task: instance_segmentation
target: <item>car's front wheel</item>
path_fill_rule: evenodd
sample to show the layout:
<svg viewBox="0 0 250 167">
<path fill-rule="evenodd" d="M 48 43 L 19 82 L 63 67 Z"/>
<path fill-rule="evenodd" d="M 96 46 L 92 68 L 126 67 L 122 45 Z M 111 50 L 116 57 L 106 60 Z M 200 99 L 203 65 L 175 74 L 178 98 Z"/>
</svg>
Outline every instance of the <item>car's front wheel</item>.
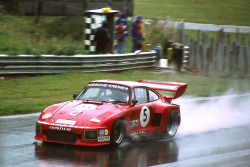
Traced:
<svg viewBox="0 0 250 167">
<path fill-rule="evenodd" d="M 178 115 L 176 112 L 171 112 L 170 115 L 169 115 L 167 120 L 165 133 L 167 138 L 173 138 L 177 132 L 179 124 L 179 120 Z"/>
<path fill-rule="evenodd" d="M 122 120 L 119 119 L 115 121 L 112 126 L 111 133 L 111 140 L 110 144 L 114 146 L 119 146 L 123 141 L 125 137 L 125 125 Z"/>
</svg>

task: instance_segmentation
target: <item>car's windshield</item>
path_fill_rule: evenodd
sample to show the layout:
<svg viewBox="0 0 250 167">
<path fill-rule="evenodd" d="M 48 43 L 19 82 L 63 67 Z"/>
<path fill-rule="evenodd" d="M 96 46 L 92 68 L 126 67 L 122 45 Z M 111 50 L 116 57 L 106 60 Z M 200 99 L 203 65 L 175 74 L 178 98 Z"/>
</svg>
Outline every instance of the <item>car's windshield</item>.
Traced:
<svg viewBox="0 0 250 167">
<path fill-rule="evenodd" d="M 79 100 L 97 101 L 104 102 L 113 103 L 128 104 L 129 102 L 130 88 L 126 86 L 114 84 L 104 83 L 91 83 L 87 85 L 77 98 Z"/>
</svg>

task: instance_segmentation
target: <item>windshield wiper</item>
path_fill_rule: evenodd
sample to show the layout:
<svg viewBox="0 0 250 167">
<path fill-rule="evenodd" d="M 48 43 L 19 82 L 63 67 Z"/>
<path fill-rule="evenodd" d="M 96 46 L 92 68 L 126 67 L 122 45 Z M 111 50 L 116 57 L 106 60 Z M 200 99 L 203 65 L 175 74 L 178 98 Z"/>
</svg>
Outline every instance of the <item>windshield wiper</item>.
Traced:
<svg viewBox="0 0 250 167">
<path fill-rule="evenodd" d="M 127 104 L 127 102 L 116 100 L 111 103 L 115 104 L 122 103 L 123 104 Z"/>
<path fill-rule="evenodd" d="M 81 100 L 88 103 L 101 104 L 103 104 L 103 101 L 99 101 L 91 100 Z"/>
</svg>

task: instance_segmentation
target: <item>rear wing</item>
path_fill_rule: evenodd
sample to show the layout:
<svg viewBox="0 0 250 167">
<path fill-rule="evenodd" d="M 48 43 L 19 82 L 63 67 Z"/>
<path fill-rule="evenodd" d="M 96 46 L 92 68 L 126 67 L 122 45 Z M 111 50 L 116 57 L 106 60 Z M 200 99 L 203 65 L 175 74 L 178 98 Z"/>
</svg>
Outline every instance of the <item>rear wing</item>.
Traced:
<svg viewBox="0 0 250 167">
<path fill-rule="evenodd" d="M 141 81 L 137 81 L 152 89 L 157 90 L 167 91 L 174 92 L 174 95 L 172 96 L 164 96 L 168 99 L 175 99 L 183 95 L 187 87 L 187 85 L 186 83 L 172 82 L 157 81 L 147 80 L 139 80 Z"/>
</svg>

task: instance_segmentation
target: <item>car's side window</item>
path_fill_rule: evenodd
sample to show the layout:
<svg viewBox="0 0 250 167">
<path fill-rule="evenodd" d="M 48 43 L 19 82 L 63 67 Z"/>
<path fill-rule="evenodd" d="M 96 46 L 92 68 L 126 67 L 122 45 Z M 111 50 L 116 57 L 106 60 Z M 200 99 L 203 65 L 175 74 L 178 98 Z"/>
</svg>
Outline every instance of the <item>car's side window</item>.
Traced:
<svg viewBox="0 0 250 167">
<path fill-rule="evenodd" d="M 150 101 L 155 101 L 159 99 L 159 96 L 154 92 L 150 90 L 149 91 L 149 101 L 152 102 Z"/>
<path fill-rule="evenodd" d="M 139 100 L 138 101 L 137 105 L 138 104 L 147 103 L 148 101 L 147 93 L 147 89 L 143 88 L 134 88 L 133 97 L 133 99 Z"/>
</svg>

